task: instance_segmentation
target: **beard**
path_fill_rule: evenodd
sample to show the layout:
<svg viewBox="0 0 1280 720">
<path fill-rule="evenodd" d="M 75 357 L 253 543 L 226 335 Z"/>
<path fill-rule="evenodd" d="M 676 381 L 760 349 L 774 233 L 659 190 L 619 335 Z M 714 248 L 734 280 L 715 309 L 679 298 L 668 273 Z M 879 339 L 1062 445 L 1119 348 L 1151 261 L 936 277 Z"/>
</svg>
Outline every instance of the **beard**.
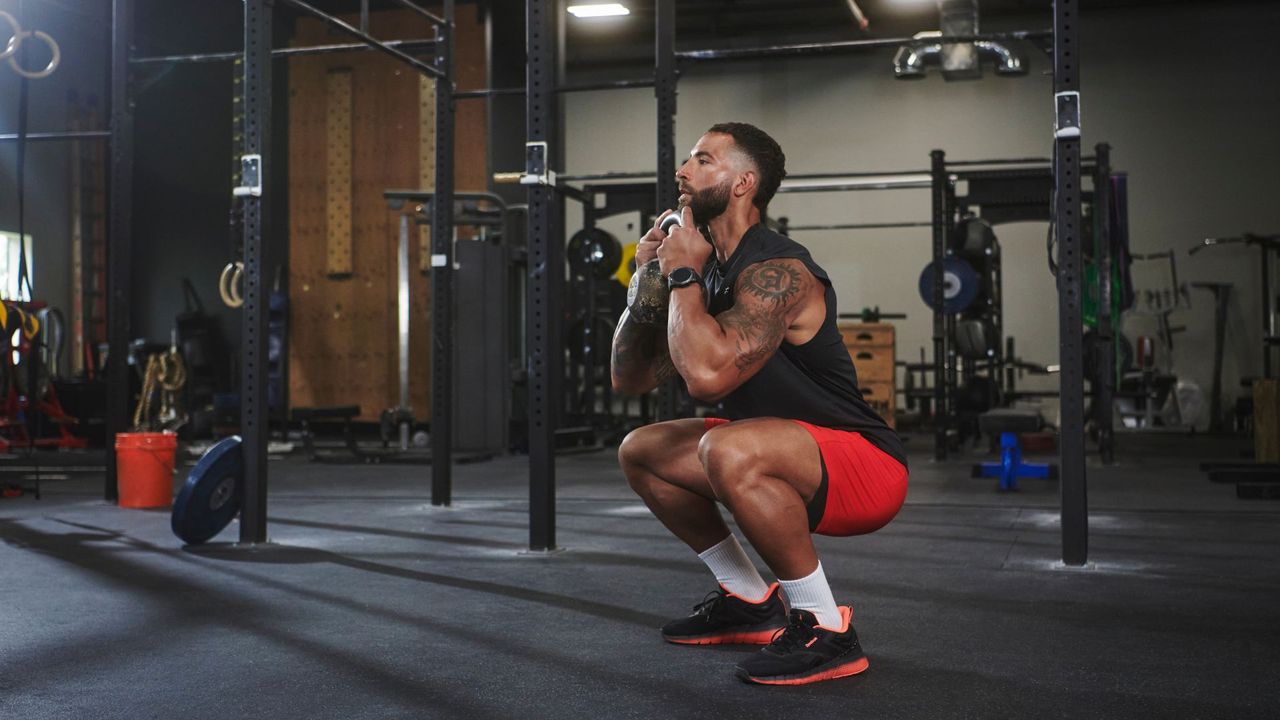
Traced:
<svg viewBox="0 0 1280 720">
<path fill-rule="evenodd" d="M 694 224 L 698 226 L 702 226 L 724 213 L 729 203 L 732 185 L 732 181 L 726 181 L 720 185 L 689 193 L 689 199 L 682 206 L 688 205 L 692 213 Z"/>
</svg>

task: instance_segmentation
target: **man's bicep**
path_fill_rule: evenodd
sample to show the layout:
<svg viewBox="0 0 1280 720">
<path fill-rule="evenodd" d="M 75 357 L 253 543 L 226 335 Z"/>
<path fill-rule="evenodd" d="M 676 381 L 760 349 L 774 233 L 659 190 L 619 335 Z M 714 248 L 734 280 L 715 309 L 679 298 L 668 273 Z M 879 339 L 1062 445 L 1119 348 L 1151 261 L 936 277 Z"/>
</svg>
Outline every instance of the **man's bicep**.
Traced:
<svg viewBox="0 0 1280 720">
<path fill-rule="evenodd" d="M 780 346 L 798 310 L 812 277 L 799 261 L 785 259 L 767 261 L 750 266 L 740 276 L 736 284 L 734 306 L 717 317 L 736 350 L 734 363 L 740 375 L 752 375 Z"/>
</svg>

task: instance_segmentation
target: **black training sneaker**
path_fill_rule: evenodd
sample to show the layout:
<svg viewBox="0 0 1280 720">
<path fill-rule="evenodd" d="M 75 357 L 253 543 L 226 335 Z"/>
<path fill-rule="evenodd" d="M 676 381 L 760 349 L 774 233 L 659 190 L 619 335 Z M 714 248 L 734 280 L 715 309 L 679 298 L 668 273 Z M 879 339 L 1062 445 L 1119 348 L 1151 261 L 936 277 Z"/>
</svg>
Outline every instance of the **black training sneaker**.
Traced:
<svg viewBox="0 0 1280 720">
<path fill-rule="evenodd" d="M 667 623 L 662 629 L 663 638 L 670 643 L 696 645 L 725 644 L 767 644 L 777 632 L 786 626 L 786 613 L 779 597 L 779 584 L 773 583 L 764 599 L 753 603 L 727 591 L 722 587 L 708 594 L 701 603 L 697 604 L 692 615 Z"/>
<path fill-rule="evenodd" d="M 800 685 L 859 674 L 867 669 L 868 663 L 851 623 L 852 609 L 842 605 L 839 609 L 844 625 L 843 630 L 837 631 L 818 626 L 815 614 L 805 610 L 791 610 L 787 627 L 767 646 L 736 667 L 737 677 L 745 682 L 773 685 Z"/>
</svg>

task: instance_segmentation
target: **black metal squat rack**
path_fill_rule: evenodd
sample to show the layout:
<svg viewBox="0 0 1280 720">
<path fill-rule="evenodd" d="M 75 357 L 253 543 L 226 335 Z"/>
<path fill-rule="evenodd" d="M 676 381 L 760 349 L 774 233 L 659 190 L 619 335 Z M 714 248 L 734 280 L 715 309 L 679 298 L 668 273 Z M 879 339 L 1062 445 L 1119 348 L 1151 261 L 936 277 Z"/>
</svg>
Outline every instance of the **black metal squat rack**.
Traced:
<svg viewBox="0 0 1280 720">
<path fill-rule="evenodd" d="M 1088 552 L 1084 433 L 1081 278 L 1082 272 L 1078 13 L 1076 0 L 1054 0 L 1053 39 L 1055 125 L 1051 168 L 1054 185 L 1053 225 L 1058 244 L 1059 338 L 1061 414 L 1060 472 L 1063 563 L 1076 566 L 1085 564 Z M 544 309 L 557 306 L 563 262 L 558 234 L 560 206 L 551 190 L 555 185 L 551 154 L 543 144 L 540 155 L 530 145 L 524 181 L 536 183 L 529 193 L 530 276 L 529 280 L 531 549 L 554 549 L 554 415 L 560 395 L 555 386 L 562 374 L 556 319 Z M 674 140 L 678 63 L 892 47 L 913 43 L 913 39 L 889 39 L 737 49 L 675 52 L 675 0 L 656 0 L 654 85 L 657 102 L 656 207 L 672 207 L 676 198 Z M 527 27 L 528 70 L 527 79 L 528 142 L 545 143 L 555 138 L 557 112 L 553 94 L 557 51 L 556 0 L 528 0 Z M 936 151 L 931 168 L 934 215 L 935 306 L 942 307 L 942 262 L 946 246 L 949 177 L 943 152 Z M 939 313 L 934 320 L 935 376 L 946 373 L 945 321 Z M 1046 33 L 1022 32 L 956 39 L 960 41 L 987 39 L 1034 39 Z M 669 387 L 661 391 L 661 414 L 669 416 L 674 396 Z M 946 399 L 938 382 L 938 408 L 944 408 Z"/>
<path fill-rule="evenodd" d="M 445 260 L 432 265 L 433 315 L 438 352 L 433 363 L 433 427 L 449 428 L 451 372 L 449 345 L 451 314 L 453 155 L 453 99 L 452 95 L 454 0 L 443 0 L 443 14 L 439 16 L 408 0 L 395 1 L 428 20 L 436 30 L 431 41 L 380 41 L 369 34 L 369 1 L 359 0 L 360 26 L 352 25 L 301 0 L 278 1 L 320 19 L 360 41 L 354 44 L 272 49 L 273 3 L 269 0 L 244 0 L 244 51 L 143 58 L 131 57 L 134 0 L 113 0 L 110 78 L 110 140 L 108 260 L 107 280 L 109 357 L 126 358 L 129 337 L 134 129 L 133 98 L 130 91 L 130 67 L 147 63 L 206 62 L 243 59 L 244 124 L 240 187 L 234 193 L 243 200 L 243 315 L 241 345 L 241 428 L 245 460 L 243 506 L 240 527 L 240 543 L 253 544 L 267 541 L 267 439 L 268 435 L 266 339 L 268 313 L 263 272 L 266 249 L 262 235 L 273 209 L 268 180 L 273 169 L 270 145 L 272 58 L 370 49 L 378 50 L 438 80 L 436 96 L 436 198 L 432 220 L 432 254 Z M 128 428 L 128 364 L 118 361 L 109 363 L 107 409 L 107 438 Z M 451 464 L 448 431 L 433 434 L 433 503 L 447 504 Z M 117 498 L 117 480 L 113 452 L 109 444 L 104 496 L 109 502 Z M 405 50 L 434 48 L 433 62 L 425 62 Z"/>
<path fill-rule="evenodd" d="M 271 209 L 271 198 L 262 191 L 270 172 L 271 59 L 276 56 L 336 51 L 335 46 L 276 50 L 271 47 L 272 1 L 244 0 L 244 53 L 216 53 L 158 58 L 131 58 L 133 0 L 113 0 L 109 133 L 65 133 L 65 137 L 108 137 L 110 142 L 108 262 L 109 352 L 114 359 L 126 356 L 129 330 L 133 128 L 133 111 L 129 83 L 131 65 L 146 62 L 201 62 L 244 58 L 245 127 L 242 163 L 244 211 L 244 318 L 242 334 L 241 422 L 246 460 L 244 505 L 239 540 L 247 545 L 267 541 L 266 305 L 263 290 L 263 228 Z M 557 88 L 558 0 L 527 0 L 527 155 L 529 271 L 527 324 L 529 385 L 530 549 L 555 549 L 555 421 L 563 366 L 558 311 L 563 277 L 562 208 L 555 194 L 554 158 L 547 145 L 558 141 L 557 91 L 649 86 L 646 80 Z M 1057 239 L 1062 412 L 1060 453 L 1063 562 L 1082 566 L 1088 557 L 1083 415 L 1081 275 L 1082 271 L 1078 13 L 1076 0 L 1054 0 L 1052 29 L 1056 123 L 1053 137 L 1054 229 Z M 368 34 L 368 0 L 360 1 L 361 24 L 355 27 L 300 0 L 278 0 L 325 21 L 361 41 L 340 51 L 366 47 L 384 52 L 437 79 L 437 157 L 432 224 L 433 322 L 432 503 L 449 504 L 451 491 L 450 398 L 452 339 L 450 312 L 452 253 L 453 106 L 455 98 L 520 93 L 517 89 L 454 93 L 452 85 L 454 0 L 443 0 L 443 16 L 436 16 L 409 0 L 395 0 L 431 21 L 435 28 L 434 63 L 425 63 L 396 47 L 401 43 L 379 41 Z M 672 207 L 676 198 L 674 140 L 678 63 L 892 47 L 917 41 L 905 38 L 738 49 L 675 52 L 675 0 L 656 0 L 654 89 L 657 101 L 657 207 Z M 933 155 L 935 305 L 942 306 L 941 261 L 946 248 L 947 168 L 941 151 Z M 108 438 L 127 426 L 127 365 L 113 361 L 108 379 Z M 935 317 L 935 365 L 946 358 L 943 321 Z M 112 502 L 117 496 L 114 458 L 109 455 L 104 494 Z M 955 40 L 1033 39 L 1045 33 L 1003 33 Z M 672 411 L 674 392 L 664 392 L 664 415 Z"/>
</svg>

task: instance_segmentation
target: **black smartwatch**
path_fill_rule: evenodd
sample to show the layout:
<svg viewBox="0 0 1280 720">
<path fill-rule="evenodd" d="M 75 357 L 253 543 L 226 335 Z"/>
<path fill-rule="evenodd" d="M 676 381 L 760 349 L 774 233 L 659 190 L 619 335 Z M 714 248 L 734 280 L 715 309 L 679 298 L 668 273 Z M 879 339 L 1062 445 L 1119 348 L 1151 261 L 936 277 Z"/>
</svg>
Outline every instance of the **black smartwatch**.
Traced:
<svg viewBox="0 0 1280 720">
<path fill-rule="evenodd" d="M 702 279 L 696 270 L 690 267 L 679 267 L 671 272 L 668 276 L 668 287 L 672 290 L 697 283 L 701 285 Z"/>
</svg>

